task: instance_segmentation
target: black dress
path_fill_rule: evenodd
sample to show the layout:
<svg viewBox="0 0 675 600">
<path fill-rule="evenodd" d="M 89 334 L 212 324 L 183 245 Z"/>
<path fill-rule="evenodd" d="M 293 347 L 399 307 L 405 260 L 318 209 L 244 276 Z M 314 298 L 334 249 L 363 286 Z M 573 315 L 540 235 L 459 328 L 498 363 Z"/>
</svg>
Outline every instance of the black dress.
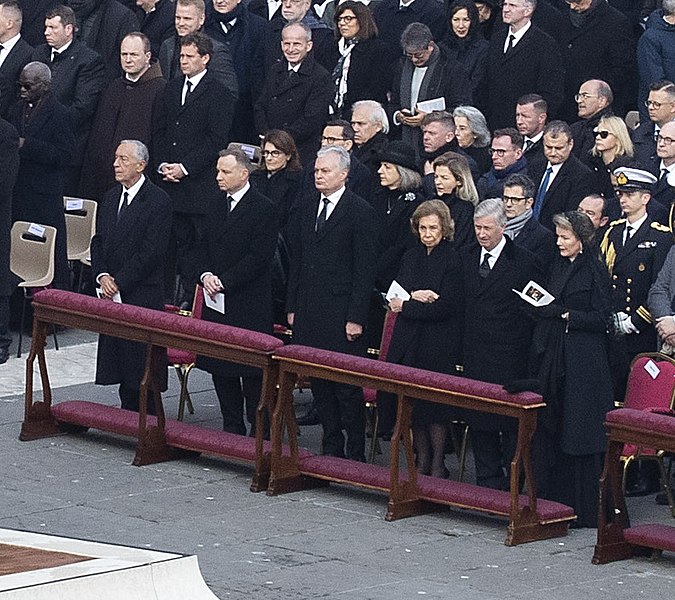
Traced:
<svg viewBox="0 0 675 600">
<path fill-rule="evenodd" d="M 443 195 L 439 197 L 448 207 L 455 226 L 454 245 L 457 250 L 470 247 L 476 243 L 473 222 L 474 207 L 472 203 L 461 199 L 453 194 L 448 195 Z"/>
<path fill-rule="evenodd" d="M 606 444 L 604 425 L 605 413 L 613 408 L 612 379 L 608 359 L 607 329 L 611 313 L 611 293 L 609 275 L 592 251 L 585 251 L 572 262 L 560 256 L 553 265 L 547 288 L 555 297 L 554 304 L 533 310 L 538 321 L 533 339 L 533 366 L 542 384 L 543 395 L 547 405 L 540 415 L 534 455 L 537 473 L 538 495 L 572 506 L 578 517 L 577 524 L 582 527 L 595 527 L 597 523 L 598 501 L 598 485 Z M 569 312 L 569 322 L 560 318 L 563 312 Z"/>
<path fill-rule="evenodd" d="M 456 374 L 456 366 L 460 361 L 462 342 L 462 328 L 464 309 L 464 294 L 460 258 L 452 242 L 443 239 L 428 255 L 426 247 L 420 243 L 405 254 L 396 280 L 409 292 L 428 288 L 439 294 L 439 299 L 432 303 L 423 303 L 411 299 L 403 304 L 402 310 L 397 319 L 387 359 L 390 362 L 421 368 L 441 373 Z M 417 400 L 413 414 L 413 423 L 419 425 L 447 422 L 453 418 L 453 408 L 444 405 Z"/>
</svg>

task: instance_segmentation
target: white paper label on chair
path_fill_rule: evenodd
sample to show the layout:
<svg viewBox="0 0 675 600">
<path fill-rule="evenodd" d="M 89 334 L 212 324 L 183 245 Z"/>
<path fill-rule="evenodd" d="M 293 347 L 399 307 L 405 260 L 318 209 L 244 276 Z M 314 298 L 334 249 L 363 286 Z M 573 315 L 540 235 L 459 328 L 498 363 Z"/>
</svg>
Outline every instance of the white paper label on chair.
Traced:
<svg viewBox="0 0 675 600">
<path fill-rule="evenodd" d="M 240 147 L 241 151 L 245 153 L 251 161 L 254 160 L 255 154 L 255 147 L 249 145 L 243 144 Z"/>
<path fill-rule="evenodd" d="M 66 203 L 66 211 L 75 211 L 82 210 L 83 208 L 83 200 L 81 199 L 73 199 L 71 200 L 67 200 Z"/>
<path fill-rule="evenodd" d="M 31 223 L 27 229 L 27 233 L 34 235 L 41 238 L 45 238 L 45 227 L 35 223 Z"/>
<path fill-rule="evenodd" d="M 644 368 L 654 380 L 657 378 L 660 373 L 660 370 L 654 361 L 650 359 L 644 366 Z"/>
</svg>

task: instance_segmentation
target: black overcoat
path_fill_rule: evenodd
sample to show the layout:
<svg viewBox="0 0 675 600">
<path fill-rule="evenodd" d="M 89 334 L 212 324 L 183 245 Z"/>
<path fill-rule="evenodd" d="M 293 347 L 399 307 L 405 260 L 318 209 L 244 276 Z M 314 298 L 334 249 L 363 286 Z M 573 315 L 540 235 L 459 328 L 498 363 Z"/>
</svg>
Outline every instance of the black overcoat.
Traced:
<svg viewBox="0 0 675 600">
<path fill-rule="evenodd" d="M 208 223 L 197 254 L 198 276 L 208 271 L 219 277 L 225 289 L 225 315 L 204 306 L 202 314 L 203 320 L 271 334 L 273 330 L 272 307 L 272 267 L 279 229 L 279 213 L 273 202 L 251 187 L 236 205 L 232 212 L 228 212 L 227 196 L 221 192 L 211 202 L 208 213 Z M 199 367 L 222 376 L 243 376 L 258 373 L 257 369 L 200 356 L 197 363 Z"/>
<path fill-rule="evenodd" d="M 289 281 L 287 310 L 295 314 L 293 342 L 300 344 L 353 354 L 365 352 L 365 335 L 354 342 L 347 341 L 345 326 L 348 321 L 366 326 L 376 263 L 376 244 L 373 221 L 374 215 L 372 207 L 364 200 L 346 189 L 320 233 L 315 232 L 320 196 L 318 192 L 303 198 L 296 214 L 290 239 L 292 261 Z"/>
<path fill-rule="evenodd" d="M 18 100 L 20 87 L 18 82 L 20 74 L 26 64 L 31 61 L 33 49 L 21 36 L 0 66 L 0 88 L 2 95 L 0 98 L 0 116 L 4 118 L 8 116 L 11 106 Z"/>
<path fill-rule="evenodd" d="M 9 269 L 11 217 L 12 213 L 12 195 L 19 168 L 19 142 L 17 130 L 4 119 L 0 118 L 0 165 L 3 165 L 0 169 L 0 296 L 9 296 L 11 292 L 11 274 Z"/>
<path fill-rule="evenodd" d="M 351 106 L 356 102 L 362 100 L 374 100 L 385 106 L 387 99 L 387 93 L 390 87 L 391 79 L 391 71 L 386 58 L 388 50 L 387 45 L 378 38 L 371 38 L 357 43 L 351 53 L 350 64 L 347 77 L 347 90 L 343 102 L 343 115 L 348 118 L 351 113 Z"/>
<path fill-rule="evenodd" d="M 171 203 L 166 193 L 147 179 L 131 203 L 118 220 L 117 215 L 122 189 L 118 184 L 107 192 L 99 206 L 96 222 L 96 233 L 91 244 L 92 272 L 95 278 L 104 273 L 109 273 L 115 279 L 123 303 L 163 311 L 164 293 L 163 286 L 164 260 L 167 253 L 171 226 Z M 146 349 L 144 344 L 100 335 L 97 359 L 96 383 L 106 385 L 122 383 L 133 389 L 138 389 L 144 368 Z M 166 388 L 167 368 L 158 373 L 162 390 Z"/>
<path fill-rule="evenodd" d="M 215 176 L 215 167 L 219 151 L 227 147 L 232 118 L 233 98 L 229 92 L 208 70 L 206 74 L 188 97 L 185 104 L 181 105 L 184 81 L 183 77 L 170 80 L 162 92 L 156 112 L 157 116 L 153 129 L 155 170 L 163 163 L 182 163 L 189 174 L 178 183 L 161 182 L 162 186 L 172 199 L 174 210 L 192 214 L 205 214 L 208 202 L 218 191 Z"/>
</svg>

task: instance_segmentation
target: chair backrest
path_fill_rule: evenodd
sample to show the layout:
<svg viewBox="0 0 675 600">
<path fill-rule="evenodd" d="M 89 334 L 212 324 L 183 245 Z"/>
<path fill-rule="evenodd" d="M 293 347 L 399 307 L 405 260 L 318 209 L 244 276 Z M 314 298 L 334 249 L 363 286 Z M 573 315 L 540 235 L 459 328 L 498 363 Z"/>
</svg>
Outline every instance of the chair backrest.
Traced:
<svg viewBox="0 0 675 600">
<path fill-rule="evenodd" d="M 202 311 L 204 302 L 203 291 L 203 287 L 196 283 L 194 296 L 193 300 L 192 313 L 192 317 L 196 319 L 201 319 L 202 315 Z"/>
<path fill-rule="evenodd" d="M 249 158 L 254 165 L 258 166 L 262 166 L 262 151 L 260 146 L 245 143 L 237 142 L 229 142 L 227 149 L 238 149 L 244 152 Z"/>
<path fill-rule="evenodd" d="M 11 233 L 10 270 L 21 279 L 20 287 L 44 287 L 51 284 L 54 276 L 54 253 L 57 230 L 53 227 L 22 221 L 17 221 L 12 225 Z"/>
<path fill-rule="evenodd" d="M 378 360 L 386 361 L 394 330 L 398 314 L 388 310 L 386 314 L 381 338 L 380 349 Z"/>
<path fill-rule="evenodd" d="M 64 204 L 67 240 L 67 250 L 68 260 L 74 261 L 88 258 L 91 240 L 95 232 L 95 227 L 97 207 L 97 203 L 93 200 L 70 197 L 63 197 Z"/>
<path fill-rule="evenodd" d="M 632 362 L 626 389 L 624 408 L 643 410 L 651 408 L 659 408 L 668 409 L 673 408 L 675 397 L 675 359 L 660 353 L 644 353 L 637 356 Z"/>
<path fill-rule="evenodd" d="M 640 115 L 638 111 L 629 111 L 626 115 L 625 119 L 625 123 L 629 130 L 635 130 L 640 124 Z"/>
</svg>

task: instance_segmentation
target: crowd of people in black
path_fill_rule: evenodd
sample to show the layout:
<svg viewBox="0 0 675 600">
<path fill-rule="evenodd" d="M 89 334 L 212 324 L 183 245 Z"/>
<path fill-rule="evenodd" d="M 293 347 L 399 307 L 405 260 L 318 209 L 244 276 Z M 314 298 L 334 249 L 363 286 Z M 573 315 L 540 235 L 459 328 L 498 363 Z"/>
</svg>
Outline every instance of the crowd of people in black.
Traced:
<svg viewBox="0 0 675 600">
<path fill-rule="evenodd" d="M 533 448 L 539 495 L 573 505 L 583 527 L 596 524 L 597 486 L 605 444 L 603 416 L 624 393 L 630 361 L 637 353 L 675 348 L 675 287 L 671 285 L 675 184 L 675 0 L 328 0 L 312 4 L 312 0 L 0 0 L 0 362 L 7 360 L 12 279 L 8 270 L 9 226 L 17 219 L 57 227 L 55 287 L 70 288 L 63 196 L 90 198 L 100 203 L 92 248 L 92 278 L 103 297 L 160 309 L 165 300 L 191 303 L 195 283 L 202 283 L 209 300 L 202 318 L 271 334 L 274 322 L 291 326 L 294 342 L 356 355 L 378 346 L 386 311 L 396 316 L 389 361 L 504 385 L 510 391 L 535 389 L 546 399 Z M 477 413 L 455 413 L 421 402 L 415 407 L 413 431 L 419 472 L 445 478 L 447 422 L 457 418 L 469 423 L 478 484 L 504 489 L 515 444 L 514 422 Z M 324 453 L 364 461 L 365 415 L 361 389 L 314 379 L 312 413 L 299 423 L 321 422 Z M 254 422 L 261 381 L 257 370 L 199 357 L 198 366 L 212 373 L 226 431 L 245 435 Z M 97 383 L 119 384 L 123 408 L 137 409 L 142 347 L 105 338 L 99 347 Z M 654 491 L 646 471 L 636 478 L 636 491 Z M 393 424 L 391 406 L 382 398 L 384 429 Z M 659 304 L 650 305 L 650 290 L 660 276 Z M 516 294 L 535 282 L 536 294 Z"/>
</svg>

